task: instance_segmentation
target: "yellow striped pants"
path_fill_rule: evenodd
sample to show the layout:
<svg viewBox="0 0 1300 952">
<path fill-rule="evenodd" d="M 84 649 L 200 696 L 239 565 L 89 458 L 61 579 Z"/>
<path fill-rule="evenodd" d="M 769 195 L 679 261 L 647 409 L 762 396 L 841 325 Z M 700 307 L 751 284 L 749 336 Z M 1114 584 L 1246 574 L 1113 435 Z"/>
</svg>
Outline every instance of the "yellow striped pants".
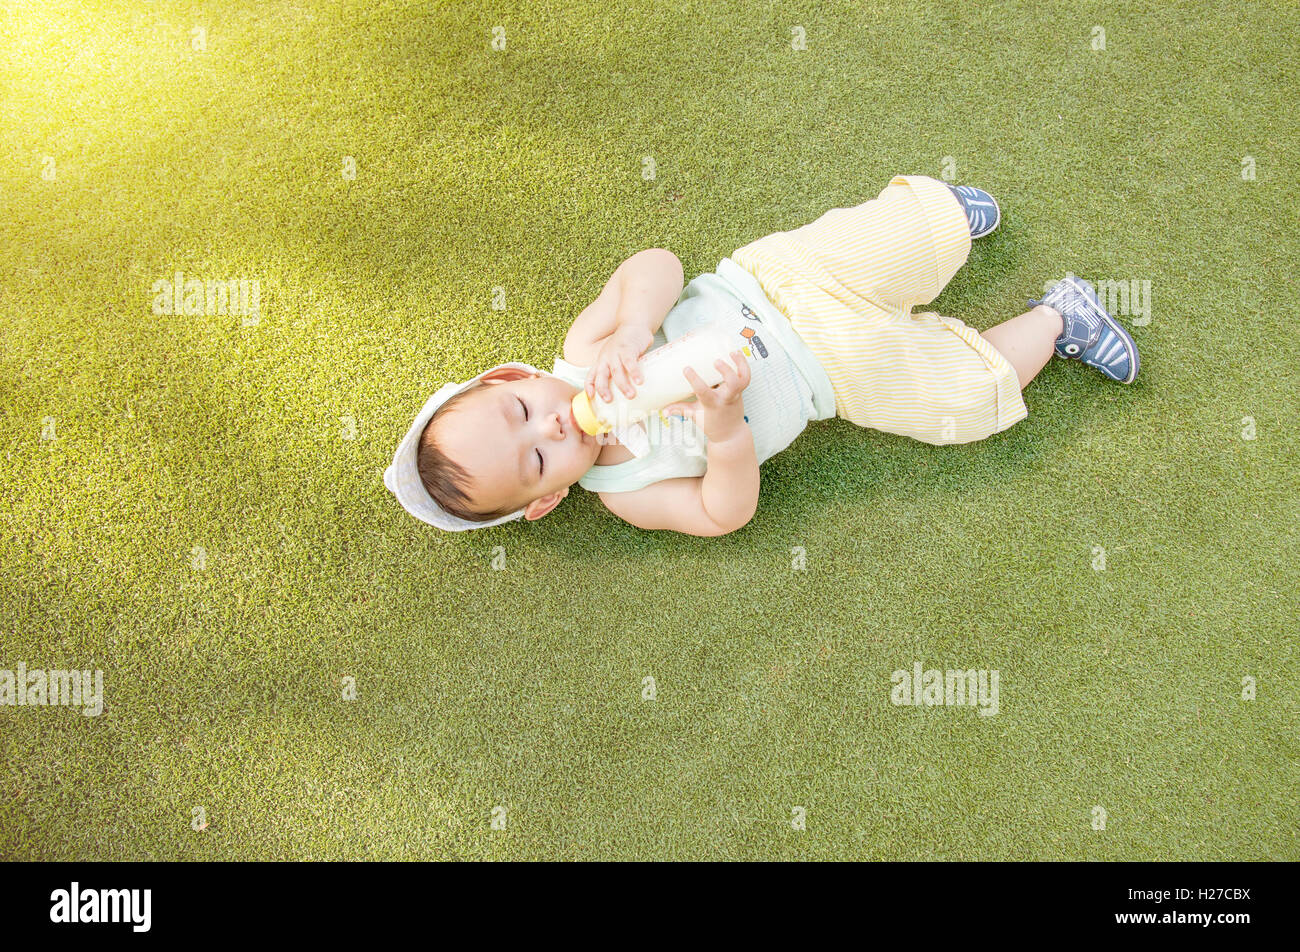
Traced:
<svg viewBox="0 0 1300 952">
<path fill-rule="evenodd" d="M 1014 367 L 976 330 L 959 320 L 929 311 L 913 313 L 912 306 L 930 303 L 968 258 L 971 240 L 963 208 L 945 183 L 923 176 L 895 176 L 878 197 L 854 207 L 832 209 L 807 226 L 766 236 L 733 252 L 729 257 L 752 274 L 825 368 L 836 394 L 837 415 L 856 424 L 938 445 L 977 441 L 1007 428 L 1028 415 Z"/>
</svg>

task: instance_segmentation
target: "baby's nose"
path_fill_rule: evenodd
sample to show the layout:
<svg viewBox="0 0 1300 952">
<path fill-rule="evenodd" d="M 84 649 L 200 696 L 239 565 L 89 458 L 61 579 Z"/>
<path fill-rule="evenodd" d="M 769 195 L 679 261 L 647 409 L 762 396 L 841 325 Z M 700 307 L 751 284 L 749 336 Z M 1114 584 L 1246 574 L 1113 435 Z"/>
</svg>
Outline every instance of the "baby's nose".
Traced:
<svg viewBox="0 0 1300 952">
<path fill-rule="evenodd" d="M 562 439 L 565 435 L 565 427 L 560 413 L 556 412 L 549 416 L 547 422 L 549 436 L 554 439 Z"/>
</svg>

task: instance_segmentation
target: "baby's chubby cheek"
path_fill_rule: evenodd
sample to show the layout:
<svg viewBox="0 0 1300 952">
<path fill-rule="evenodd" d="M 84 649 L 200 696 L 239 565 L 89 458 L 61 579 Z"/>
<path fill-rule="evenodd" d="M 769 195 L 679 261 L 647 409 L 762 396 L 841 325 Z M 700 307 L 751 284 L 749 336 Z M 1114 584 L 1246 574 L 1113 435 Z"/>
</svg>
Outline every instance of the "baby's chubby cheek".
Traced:
<svg viewBox="0 0 1300 952">
<path fill-rule="evenodd" d="M 601 451 L 602 445 L 593 437 L 576 445 L 573 458 L 577 473 L 575 477 L 583 475 L 595 462 Z"/>
</svg>

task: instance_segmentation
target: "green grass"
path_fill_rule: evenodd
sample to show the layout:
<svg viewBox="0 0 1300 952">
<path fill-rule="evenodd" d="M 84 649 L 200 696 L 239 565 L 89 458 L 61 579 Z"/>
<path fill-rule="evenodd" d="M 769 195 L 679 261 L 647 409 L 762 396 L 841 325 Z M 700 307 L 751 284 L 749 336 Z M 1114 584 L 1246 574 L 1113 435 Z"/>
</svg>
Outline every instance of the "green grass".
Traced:
<svg viewBox="0 0 1300 952">
<path fill-rule="evenodd" d="M 486 5 L 308 1 L 244 5 L 23 3 L 0 14 L 1 345 L 0 666 L 102 668 L 106 712 L 0 707 L 0 857 L 44 859 L 393 858 L 853 858 L 1297 859 L 1297 381 L 1296 7 L 1247 3 L 788 4 Z M 764 466 L 760 510 L 747 528 L 719 540 L 649 533 L 618 522 L 580 488 L 542 522 L 444 536 L 405 515 L 380 478 L 419 404 L 438 386 L 511 358 L 549 367 L 568 325 L 621 259 L 646 246 L 672 247 L 692 277 L 746 241 L 874 196 L 895 173 L 941 175 L 945 158 L 1002 202 L 1003 228 L 980 244 L 934 307 L 983 329 L 1013 315 L 1055 275 L 1150 280 L 1153 320 L 1137 329 L 1143 376 L 1126 389 L 1075 363 L 1053 361 L 1027 392 L 1030 418 L 984 443 L 941 449 L 829 420 Z M 1001 713 L 891 706 L 890 673 L 920 660 L 928 667 L 998 669 Z M 263 317 L 152 315 L 152 282 L 175 273 L 261 281 Z M 791 26 L 804 26 L 808 50 L 791 50 Z M 506 51 L 489 49 L 495 25 L 506 27 Z M 792 807 L 807 808 L 807 831 L 791 828 Z"/>
</svg>

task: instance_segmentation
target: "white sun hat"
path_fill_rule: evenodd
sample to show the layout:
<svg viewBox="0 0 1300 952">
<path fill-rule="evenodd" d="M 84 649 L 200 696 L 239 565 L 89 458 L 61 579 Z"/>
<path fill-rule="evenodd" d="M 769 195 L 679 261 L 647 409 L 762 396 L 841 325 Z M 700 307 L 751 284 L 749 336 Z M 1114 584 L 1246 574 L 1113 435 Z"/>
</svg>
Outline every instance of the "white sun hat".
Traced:
<svg viewBox="0 0 1300 952">
<path fill-rule="evenodd" d="M 525 513 L 522 508 L 508 515 L 484 522 L 469 521 L 453 515 L 441 508 L 425 489 L 418 471 L 417 456 L 420 438 L 426 426 L 439 407 L 452 397 L 477 383 L 489 373 L 504 368 L 517 368 L 532 374 L 551 376 L 530 365 L 519 362 L 509 362 L 492 367 L 467 382 L 446 384 L 431 396 L 421 409 L 396 451 L 391 465 L 384 472 L 384 483 L 407 512 L 424 522 L 448 531 L 462 531 L 488 527 L 519 519 Z"/>
</svg>

